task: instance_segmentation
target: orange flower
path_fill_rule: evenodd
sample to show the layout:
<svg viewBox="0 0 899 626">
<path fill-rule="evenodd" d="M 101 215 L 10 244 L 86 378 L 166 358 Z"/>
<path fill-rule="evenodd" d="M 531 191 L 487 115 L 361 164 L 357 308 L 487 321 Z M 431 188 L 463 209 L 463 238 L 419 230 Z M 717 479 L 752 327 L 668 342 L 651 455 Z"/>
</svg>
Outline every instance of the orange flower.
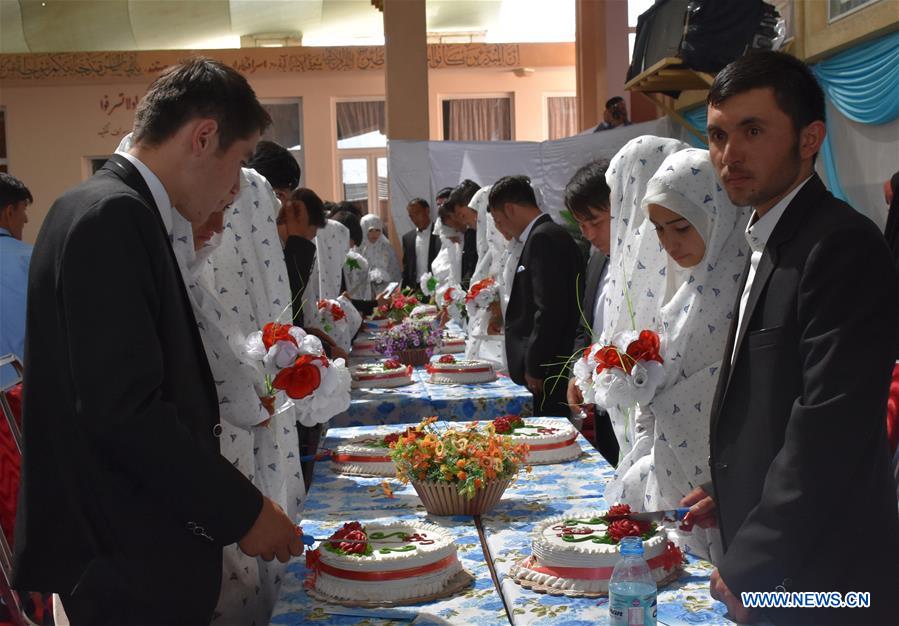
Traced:
<svg viewBox="0 0 899 626">
<path fill-rule="evenodd" d="M 460 469 L 464 468 L 466 461 L 463 459 L 459 459 L 456 463 L 456 467 Z"/>
<path fill-rule="evenodd" d="M 463 481 L 467 479 L 467 475 L 465 471 L 458 471 L 456 475 L 459 481 Z"/>
</svg>

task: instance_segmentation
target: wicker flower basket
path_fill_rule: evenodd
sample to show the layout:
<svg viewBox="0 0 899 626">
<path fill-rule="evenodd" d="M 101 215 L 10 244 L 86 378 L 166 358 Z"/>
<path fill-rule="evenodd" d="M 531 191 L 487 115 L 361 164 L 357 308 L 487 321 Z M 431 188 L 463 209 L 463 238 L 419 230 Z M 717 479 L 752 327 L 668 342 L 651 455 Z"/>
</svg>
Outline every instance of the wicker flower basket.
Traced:
<svg viewBox="0 0 899 626">
<path fill-rule="evenodd" d="M 396 357 L 401 363 L 414 366 L 423 366 L 429 362 L 429 356 L 424 348 L 415 349 L 399 351 Z"/>
<path fill-rule="evenodd" d="M 479 515 L 490 511 L 500 500 L 508 485 L 512 482 L 512 477 L 508 479 L 489 481 L 482 488 L 475 491 L 475 495 L 471 498 L 464 494 L 458 493 L 456 484 L 430 481 L 412 481 L 411 484 L 421 499 L 426 510 L 433 515 L 449 516 L 454 515 Z"/>
</svg>

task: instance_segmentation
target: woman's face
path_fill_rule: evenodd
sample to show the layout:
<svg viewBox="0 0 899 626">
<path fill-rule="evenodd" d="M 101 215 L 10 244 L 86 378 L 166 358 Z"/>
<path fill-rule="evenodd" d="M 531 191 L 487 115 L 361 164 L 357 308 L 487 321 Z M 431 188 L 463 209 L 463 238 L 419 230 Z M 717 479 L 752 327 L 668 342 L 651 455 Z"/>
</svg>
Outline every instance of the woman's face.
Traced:
<svg viewBox="0 0 899 626">
<path fill-rule="evenodd" d="M 373 228 L 368 230 L 367 235 L 369 242 L 374 243 L 378 240 L 381 234 L 381 229 Z"/>
<path fill-rule="evenodd" d="M 651 203 L 648 207 L 649 217 L 654 226 L 660 242 L 668 255 L 680 266 L 686 268 L 693 267 L 699 264 L 705 255 L 705 243 L 699 233 L 687 219 L 663 206 Z"/>
</svg>

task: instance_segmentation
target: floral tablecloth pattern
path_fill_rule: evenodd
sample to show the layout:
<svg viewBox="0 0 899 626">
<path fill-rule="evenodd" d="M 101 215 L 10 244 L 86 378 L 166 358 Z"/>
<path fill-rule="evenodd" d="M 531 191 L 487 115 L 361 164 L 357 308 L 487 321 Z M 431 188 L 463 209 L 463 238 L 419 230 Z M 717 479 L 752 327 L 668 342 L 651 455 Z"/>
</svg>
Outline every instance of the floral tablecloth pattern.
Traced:
<svg viewBox="0 0 899 626">
<path fill-rule="evenodd" d="M 485 626 L 509 623 L 501 600 L 505 599 L 515 626 L 539 624 L 558 626 L 580 626 L 609 624 L 607 599 L 580 599 L 540 594 L 521 587 L 507 576 L 513 562 L 530 554 L 530 534 L 533 527 L 546 517 L 581 510 L 601 510 L 607 508 L 602 488 L 614 471 L 583 437 L 578 438 L 584 454 L 572 462 L 532 467 L 530 474 L 522 472 L 493 511 L 481 517 L 488 553 L 485 557 L 472 516 L 444 517 L 428 516 L 411 486 L 403 486 L 395 479 L 385 480 L 394 493 L 389 498 L 382 485 L 385 479 L 347 476 L 334 473 L 329 462 L 317 462 L 312 488 L 304 506 L 302 527 L 307 534 L 325 538 L 346 521 L 379 522 L 393 520 L 426 519 L 451 531 L 457 538 L 460 560 L 476 578 L 474 586 L 453 597 L 422 605 L 387 610 L 347 609 L 311 599 L 301 587 L 306 573 L 303 557 L 295 559 L 289 566 L 272 619 L 272 624 L 374 625 L 408 623 L 421 624 L 457 624 Z M 668 626 L 684 626 L 694 624 L 729 625 L 724 605 L 709 596 L 710 564 L 691 558 L 681 579 L 659 591 L 658 623 Z M 324 446 L 333 450 L 340 441 L 367 434 L 385 434 L 397 430 L 396 426 L 365 426 L 349 428 L 330 428 Z M 501 583 L 497 594 L 485 559 L 491 558 Z"/>
<path fill-rule="evenodd" d="M 408 386 L 386 389 L 354 389 L 351 393 L 351 407 L 344 413 L 336 416 L 329 422 L 332 428 L 387 424 L 417 423 L 423 417 L 436 414 L 449 421 L 487 420 L 505 414 L 532 415 L 532 395 L 525 387 L 518 385 L 506 376 L 500 376 L 494 382 L 465 385 L 442 385 L 429 383 L 429 373 L 422 368 L 416 368 L 413 374 L 414 383 Z"/>
</svg>

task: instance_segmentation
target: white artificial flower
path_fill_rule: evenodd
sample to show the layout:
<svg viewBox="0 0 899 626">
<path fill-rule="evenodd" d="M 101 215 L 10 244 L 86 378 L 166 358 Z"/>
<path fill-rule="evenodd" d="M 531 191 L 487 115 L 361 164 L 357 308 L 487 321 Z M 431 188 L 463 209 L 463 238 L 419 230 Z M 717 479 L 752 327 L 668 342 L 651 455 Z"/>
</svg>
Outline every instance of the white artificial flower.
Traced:
<svg viewBox="0 0 899 626">
<path fill-rule="evenodd" d="M 262 339 L 263 331 L 255 331 L 248 336 L 245 343 L 245 353 L 248 358 L 258 361 L 263 360 L 267 352 Z"/>
<path fill-rule="evenodd" d="M 664 366 L 656 361 L 640 361 L 635 364 L 632 369 L 630 375 L 631 383 L 634 390 L 634 398 L 636 402 L 641 405 L 647 405 L 653 398 L 658 388 L 664 380 Z"/>
<path fill-rule="evenodd" d="M 293 342 L 287 341 L 277 341 L 272 346 L 264 357 L 263 362 L 266 369 L 274 369 L 279 370 L 293 365 L 299 353 L 299 349 Z"/>
<path fill-rule="evenodd" d="M 607 410 L 616 407 L 625 409 L 635 404 L 635 390 L 628 376 L 624 371 L 617 368 L 606 368 L 595 378 L 595 398 L 596 404 Z"/>
</svg>

